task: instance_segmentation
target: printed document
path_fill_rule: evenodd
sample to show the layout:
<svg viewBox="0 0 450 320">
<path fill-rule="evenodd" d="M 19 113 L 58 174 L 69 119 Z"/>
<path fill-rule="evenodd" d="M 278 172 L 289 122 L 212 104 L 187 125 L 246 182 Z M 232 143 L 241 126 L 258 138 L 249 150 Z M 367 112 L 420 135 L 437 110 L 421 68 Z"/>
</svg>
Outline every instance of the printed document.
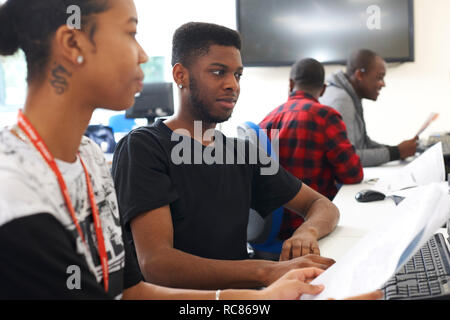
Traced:
<svg viewBox="0 0 450 320">
<path fill-rule="evenodd" d="M 375 190 L 382 192 L 387 195 L 391 195 L 396 191 L 427 184 L 435 182 L 440 182 L 445 181 L 445 167 L 441 141 L 427 150 L 416 159 L 406 166 L 380 178 L 373 188 Z"/>
<path fill-rule="evenodd" d="M 439 114 L 437 113 L 431 113 L 425 122 L 419 130 L 416 135 L 418 137 L 432 122 L 438 118 Z"/>
<path fill-rule="evenodd" d="M 364 237 L 333 265 L 310 283 L 315 284 L 322 284 L 326 287 L 323 292 L 316 296 L 304 295 L 300 299 L 326 299 L 330 298 L 341 299 L 371 292 L 380 289 L 386 281 L 414 255 L 450 217 L 450 195 L 448 191 L 448 185 L 444 182 L 430 184 L 407 190 L 408 196 L 395 209 L 389 221 L 382 221 Z"/>
</svg>

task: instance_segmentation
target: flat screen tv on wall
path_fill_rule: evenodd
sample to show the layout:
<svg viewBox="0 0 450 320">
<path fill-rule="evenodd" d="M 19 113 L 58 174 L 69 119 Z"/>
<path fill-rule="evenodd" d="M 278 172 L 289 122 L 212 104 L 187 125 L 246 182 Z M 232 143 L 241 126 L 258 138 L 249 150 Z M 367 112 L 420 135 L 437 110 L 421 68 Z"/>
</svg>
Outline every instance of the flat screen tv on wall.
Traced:
<svg viewBox="0 0 450 320">
<path fill-rule="evenodd" d="M 242 37 L 242 57 L 245 66 L 283 66 L 290 65 L 299 59 L 309 57 L 314 58 L 325 64 L 344 64 L 351 52 L 357 49 L 364 48 L 373 50 L 389 62 L 401 62 L 414 61 L 414 41 L 413 0 L 237 0 L 237 25 Z"/>
</svg>

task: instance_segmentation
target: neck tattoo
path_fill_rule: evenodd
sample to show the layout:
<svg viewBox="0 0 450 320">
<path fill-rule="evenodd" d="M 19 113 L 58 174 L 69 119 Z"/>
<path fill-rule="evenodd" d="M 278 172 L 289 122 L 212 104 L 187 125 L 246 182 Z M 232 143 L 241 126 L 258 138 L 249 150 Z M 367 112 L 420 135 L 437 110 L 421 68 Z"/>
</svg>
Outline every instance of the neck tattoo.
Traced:
<svg viewBox="0 0 450 320">
<path fill-rule="evenodd" d="M 67 89 L 68 85 L 67 77 L 71 77 L 73 75 L 65 69 L 62 65 L 55 62 L 53 65 L 51 72 L 51 78 L 50 82 L 51 84 L 54 88 L 56 93 L 59 95 L 63 94 Z"/>
</svg>

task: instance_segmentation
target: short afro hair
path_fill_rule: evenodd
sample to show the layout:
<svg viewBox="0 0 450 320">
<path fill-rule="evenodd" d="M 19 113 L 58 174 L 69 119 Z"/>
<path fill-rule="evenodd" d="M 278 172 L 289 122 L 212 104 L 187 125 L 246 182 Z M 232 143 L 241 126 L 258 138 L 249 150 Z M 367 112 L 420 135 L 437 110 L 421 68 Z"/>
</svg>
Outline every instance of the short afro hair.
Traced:
<svg viewBox="0 0 450 320">
<path fill-rule="evenodd" d="M 374 52 L 368 49 L 359 49 L 351 54 L 347 62 L 346 74 L 350 77 L 359 69 L 366 71 L 369 71 L 372 64 L 375 60 L 375 58 L 379 56 Z"/>
<path fill-rule="evenodd" d="M 236 31 L 220 25 L 210 23 L 194 22 L 190 22 L 183 25 L 176 30 L 173 37 L 172 58 L 172 66 L 179 63 L 188 68 L 196 57 L 208 54 L 211 45 L 231 46 L 241 50 L 241 39 L 240 34 Z"/>
<path fill-rule="evenodd" d="M 292 66 L 290 75 L 290 79 L 294 81 L 298 85 L 303 88 L 310 89 L 319 89 L 323 87 L 324 83 L 325 76 L 325 72 L 324 68 L 322 64 L 316 60 L 311 58 L 306 58 L 297 62 Z"/>
</svg>

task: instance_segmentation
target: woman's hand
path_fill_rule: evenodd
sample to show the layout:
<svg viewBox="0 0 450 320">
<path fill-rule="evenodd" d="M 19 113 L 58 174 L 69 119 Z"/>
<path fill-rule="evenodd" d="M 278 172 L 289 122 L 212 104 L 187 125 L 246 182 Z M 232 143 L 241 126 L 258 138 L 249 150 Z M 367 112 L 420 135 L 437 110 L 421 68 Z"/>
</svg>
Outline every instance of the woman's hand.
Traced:
<svg viewBox="0 0 450 320">
<path fill-rule="evenodd" d="M 317 268 L 303 268 L 289 271 L 283 276 L 268 287 L 260 291 L 261 299 L 274 300 L 298 300 L 302 294 L 316 295 L 323 291 L 324 287 L 323 285 L 314 285 L 308 284 L 314 279 L 321 274 L 324 270 Z"/>
</svg>

